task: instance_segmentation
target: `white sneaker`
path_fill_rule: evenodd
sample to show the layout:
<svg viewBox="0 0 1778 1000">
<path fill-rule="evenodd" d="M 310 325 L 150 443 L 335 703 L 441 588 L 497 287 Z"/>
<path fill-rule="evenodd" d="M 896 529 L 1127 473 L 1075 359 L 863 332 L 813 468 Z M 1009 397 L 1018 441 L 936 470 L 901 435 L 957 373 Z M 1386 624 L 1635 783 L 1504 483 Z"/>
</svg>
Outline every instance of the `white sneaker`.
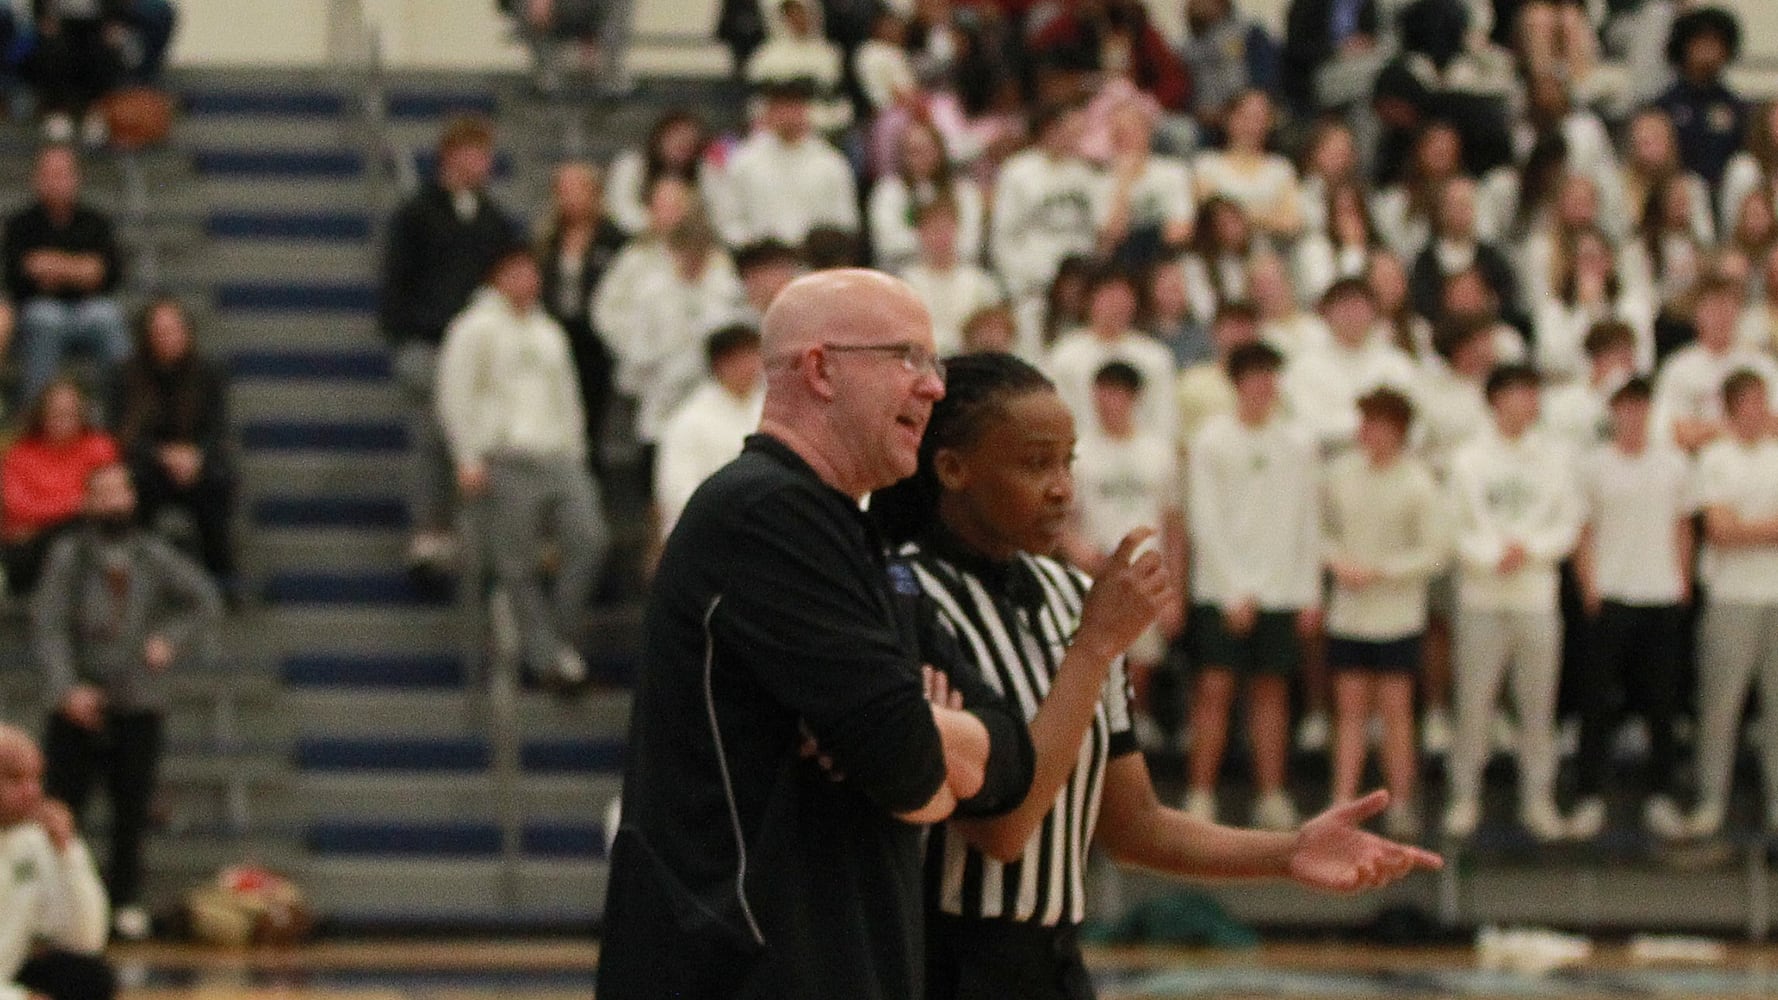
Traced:
<svg viewBox="0 0 1778 1000">
<path fill-rule="evenodd" d="M 1253 824 L 1260 829 L 1275 831 L 1292 831 L 1299 825 L 1300 819 L 1296 809 L 1286 793 L 1282 789 L 1262 795 L 1256 803 L 1253 812 Z"/>
<path fill-rule="evenodd" d="M 1686 839 L 1689 833 L 1687 820 L 1671 797 L 1664 795 L 1653 795 L 1645 802 L 1643 810 L 1643 822 L 1646 829 L 1657 838 L 1670 841 Z"/>
<path fill-rule="evenodd" d="M 1720 831 L 1726 817 L 1726 806 L 1720 803 L 1701 802 L 1686 822 L 1686 834 L 1693 838 L 1708 838 L 1716 836 Z"/>
<path fill-rule="evenodd" d="M 1521 824 L 1538 841 L 1548 843 L 1563 840 L 1569 833 L 1570 824 L 1565 820 L 1553 802 L 1543 801 L 1526 804 L 1521 807 L 1519 816 Z"/>
<path fill-rule="evenodd" d="M 1416 803 L 1409 801 L 1392 801 L 1383 814 L 1382 824 L 1385 835 L 1391 839 L 1410 843 L 1418 841 L 1422 833 L 1420 814 Z"/>
<path fill-rule="evenodd" d="M 1442 708 L 1433 708 L 1423 713 L 1421 727 L 1421 744 L 1423 752 L 1429 755 L 1442 755 L 1448 752 L 1452 739 L 1451 723 L 1448 711 Z"/>
<path fill-rule="evenodd" d="M 1604 801 L 1595 795 L 1582 800 L 1568 821 L 1568 837 L 1580 840 L 1590 840 L 1596 838 L 1603 830 L 1607 817 L 1607 811 Z"/>
<path fill-rule="evenodd" d="M 1187 792 L 1182 805 L 1182 811 L 1195 818 L 1210 823 L 1215 823 L 1217 819 L 1217 803 L 1215 791 L 1208 789 L 1192 789 Z"/>
<path fill-rule="evenodd" d="M 435 531 L 423 531 L 415 534 L 411 539 L 406 558 L 407 565 L 412 568 L 440 571 L 448 570 L 456 555 L 455 537 L 449 532 Z"/>
<path fill-rule="evenodd" d="M 136 905 L 125 905 L 116 908 L 113 915 L 113 931 L 118 939 L 126 941 L 143 941 L 150 935 L 152 928 L 150 916 L 143 907 Z"/>
<path fill-rule="evenodd" d="M 1319 753 L 1327 751 L 1331 734 L 1329 720 L 1325 712 L 1312 712 L 1304 717 L 1297 730 L 1294 743 L 1299 751 L 1307 753 Z"/>
<path fill-rule="evenodd" d="M 1444 836 L 1454 839 L 1465 839 L 1473 835 L 1479 825 L 1481 814 L 1480 801 L 1475 799 L 1460 799 L 1454 801 L 1447 807 L 1442 824 Z"/>
<path fill-rule="evenodd" d="M 75 134 L 75 125 L 72 116 L 61 112 L 45 115 L 41 125 L 43 136 L 47 141 L 54 143 L 68 143 L 73 141 Z"/>
</svg>

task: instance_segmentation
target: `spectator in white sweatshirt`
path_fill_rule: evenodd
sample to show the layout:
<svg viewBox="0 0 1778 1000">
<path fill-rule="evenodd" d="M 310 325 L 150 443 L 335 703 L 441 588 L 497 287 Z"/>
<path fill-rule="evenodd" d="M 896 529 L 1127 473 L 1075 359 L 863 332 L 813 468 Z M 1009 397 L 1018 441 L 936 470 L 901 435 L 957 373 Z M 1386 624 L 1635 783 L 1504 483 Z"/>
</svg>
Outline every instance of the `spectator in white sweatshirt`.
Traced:
<svg viewBox="0 0 1778 1000">
<path fill-rule="evenodd" d="M 1711 277 L 1699 284 L 1692 313 L 1695 341 L 1672 354 L 1663 364 L 1655 388 L 1655 419 L 1659 434 L 1669 437 L 1687 452 L 1695 452 L 1725 433 L 1722 385 L 1730 373 L 1745 368 L 1758 374 L 1769 391 L 1778 390 L 1778 368 L 1767 354 L 1737 344 L 1736 331 L 1742 295 L 1740 285 L 1729 277 Z"/>
<path fill-rule="evenodd" d="M 781 0 L 777 5 L 779 15 L 767 40 L 748 57 L 744 70 L 745 81 L 756 87 L 799 83 L 812 88 L 811 119 L 817 131 L 829 134 L 842 130 L 852 122 L 853 106 L 844 89 L 845 58 L 841 48 L 824 36 L 810 0 Z"/>
<path fill-rule="evenodd" d="M 726 218 L 717 220 L 725 242 L 734 247 L 771 237 L 793 246 L 800 246 L 812 229 L 825 226 L 856 234 L 861 228 L 853 171 L 842 154 L 812 130 L 808 87 L 795 81 L 766 86 L 757 128 L 735 151 L 728 166 Z"/>
<path fill-rule="evenodd" d="M 940 355 L 956 354 L 963 349 L 963 329 L 968 320 L 982 310 L 1005 302 L 1004 290 L 993 276 L 960 254 L 960 214 L 957 204 L 948 198 L 941 198 L 922 205 L 916 212 L 917 259 L 900 274 L 927 308 L 931 317 L 935 344 Z"/>
<path fill-rule="evenodd" d="M 1428 584 L 1448 560 L 1449 536 L 1440 491 L 1426 465 L 1405 451 L 1414 408 L 1404 392 L 1381 386 L 1358 399 L 1357 448 L 1333 460 L 1327 474 L 1322 503 L 1325 564 L 1334 581 L 1327 614 L 1327 659 L 1334 673 L 1335 714 L 1332 795 L 1335 804 L 1357 799 L 1368 743 L 1368 724 L 1375 712 L 1384 726 L 1380 765 L 1392 798 L 1384 819 L 1390 837 L 1411 839 L 1419 833 L 1414 715 L 1416 678 L 1421 666 L 1421 642 L 1428 623 Z"/>
<path fill-rule="evenodd" d="M 666 236 L 666 257 L 637 280 L 628 329 L 608 331 L 617 360 L 616 382 L 618 389 L 637 401 L 636 436 L 644 445 L 653 445 L 667 414 L 690 393 L 703 376 L 703 338 L 718 325 L 731 320 L 744 303 L 743 290 L 731 257 L 717 245 L 715 236 L 701 215 L 694 213 Z"/>
<path fill-rule="evenodd" d="M 1045 294 L 1063 259 L 1091 253 L 1095 248 L 1094 201 L 1100 182 L 1095 170 L 1077 153 L 1086 115 L 1078 104 L 1051 106 L 1038 113 L 1033 123 L 1034 145 L 1010 157 L 1001 168 L 995 182 L 989 239 L 989 255 L 1015 302 L 1020 321 L 1021 350 L 1030 356 L 1041 341 Z"/>
<path fill-rule="evenodd" d="M 1745 368 L 1730 374 L 1721 387 L 1726 433 L 1704 449 L 1698 460 L 1698 500 L 1705 517 L 1702 578 L 1707 596 L 1698 634 L 1699 730 L 1696 759 L 1699 800 L 1687 831 L 1699 837 L 1715 834 L 1724 822 L 1739 742 L 1741 713 L 1750 685 L 1757 684 L 1760 694 L 1761 759 L 1767 831 L 1778 831 L 1778 442 L 1772 431 L 1771 385 L 1763 376 Z"/>
<path fill-rule="evenodd" d="M 710 375 L 669 415 L 660 434 L 654 477 L 659 540 L 669 536 L 686 502 L 704 479 L 740 454 L 745 437 L 758 427 L 763 404 L 764 370 L 758 331 L 750 325 L 736 324 L 719 329 L 707 339 L 705 351 Z"/>
<path fill-rule="evenodd" d="M 1252 822 L 1274 831 L 1295 827 L 1298 814 L 1286 791 L 1290 680 L 1302 662 L 1303 637 L 1319 631 L 1321 549 L 1317 449 L 1310 435 L 1284 418 L 1279 402 L 1279 373 L 1284 360 L 1271 345 L 1253 343 L 1234 349 L 1226 364 L 1237 397 L 1234 412 L 1209 418 L 1194 438 L 1188 452 L 1187 509 L 1192 561 L 1191 588 L 1195 659 L 1199 669 L 1191 705 L 1186 812 L 1211 821 L 1216 813 L 1215 788 L 1228 737 L 1229 718 L 1238 686 L 1246 684 L 1248 734 L 1258 795 Z"/>
<path fill-rule="evenodd" d="M 1481 784 L 1494 708 L 1510 664 L 1519 728 L 1520 822 L 1540 841 L 1566 837 L 1568 826 L 1555 804 L 1556 751 L 1554 718 L 1563 627 L 1558 604 L 1558 566 L 1574 548 L 1582 520 L 1581 504 L 1567 450 L 1534 429 L 1539 415 L 1539 380 L 1534 368 L 1505 364 L 1490 375 L 1485 389 L 1494 425 L 1458 451 L 1453 461 L 1449 486 L 1455 516 L 1458 563 L 1458 604 L 1456 634 L 1456 731 L 1449 768 L 1450 800 L 1444 820 L 1445 835 L 1461 839 L 1473 834 L 1481 815 Z"/>
<path fill-rule="evenodd" d="M 1622 320 L 1608 319 L 1594 324 L 1584 337 L 1582 347 L 1587 363 L 1583 378 L 1571 380 L 1544 390 L 1540 421 L 1543 428 L 1569 447 L 1574 456 L 1584 456 L 1611 437 L 1610 400 L 1614 393 L 1637 373 L 1638 338 L 1634 329 Z"/>
<path fill-rule="evenodd" d="M 608 545 L 608 532 L 595 482 L 590 474 L 581 399 L 566 333 L 540 305 L 540 269 L 527 247 L 517 247 L 500 257 L 484 286 L 447 329 L 441 351 L 435 403 L 456 468 L 459 489 L 471 504 L 493 573 L 511 600 L 519 626 L 526 667 L 542 680 L 570 688 L 586 682 L 588 672 L 574 638 Z M 546 524 L 553 524 L 558 557 L 551 593 L 543 587 L 537 556 Z"/>
<path fill-rule="evenodd" d="M 1387 338 L 1375 336 L 1378 313 L 1369 284 L 1357 277 L 1337 280 L 1321 298 L 1320 313 L 1329 334 L 1326 339 L 1292 354 L 1284 374 L 1284 390 L 1292 416 L 1306 425 L 1326 454 L 1352 444 L 1359 423 L 1358 398 L 1385 385 L 1408 393 L 1421 380 L 1412 360 Z"/>
<path fill-rule="evenodd" d="M 1174 384 L 1177 375 L 1171 351 L 1150 335 L 1134 327 L 1140 304 L 1139 284 L 1131 274 L 1109 264 L 1093 272 L 1087 287 L 1087 325 L 1063 335 L 1050 350 L 1043 366 L 1083 432 L 1098 429 L 1092 401 L 1094 377 L 1110 361 L 1123 361 L 1135 367 L 1153 390 L 1142 392 L 1136 419 L 1145 430 L 1173 438 L 1177 420 L 1176 397 L 1165 389 Z"/>
<path fill-rule="evenodd" d="M 108 901 L 89 850 L 77 833 L 73 816 L 63 803 L 43 797 L 44 758 L 32 738 L 14 726 L 0 724 L 0 864 L 9 875 L 0 891 L 0 998 L 7 1000 L 110 1000 L 115 994 L 115 975 L 103 956 L 108 922 Z"/>
</svg>

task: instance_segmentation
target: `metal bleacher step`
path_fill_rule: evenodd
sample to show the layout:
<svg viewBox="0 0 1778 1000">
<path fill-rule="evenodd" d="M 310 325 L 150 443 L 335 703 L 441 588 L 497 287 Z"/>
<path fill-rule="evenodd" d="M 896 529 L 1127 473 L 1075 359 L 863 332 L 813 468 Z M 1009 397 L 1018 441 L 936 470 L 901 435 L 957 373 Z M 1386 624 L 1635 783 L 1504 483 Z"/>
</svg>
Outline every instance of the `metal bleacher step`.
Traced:
<svg viewBox="0 0 1778 1000">
<path fill-rule="evenodd" d="M 368 200 L 367 180 L 364 176 L 350 175 L 342 177 L 316 176 L 242 175 L 220 173 L 202 177 L 194 187 L 205 209 L 204 218 L 218 211 L 283 212 L 311 212 L 321 207 L 366 205 Z"/>
<path fill-rule="evenodd" d="M 241 374 L 242 355 L 236 354 L 230 361 L 230 367 L 236 370 L 236 379 L 229 403 L 238 421 L 265 422 L 291 415 L 315 415 L 332 412 L 346 412 L 381 421 L 393 421 L 405 418 L 410 408 L 394 385 L 388 381 L 364 380 L 341 381 L 338 376 L 269 379 Z"/>
<path fill-rule="evenodd" d="M 365 310 L 307 311 L 243 309 L 217 309 L 212 302 L 207 307 L 206 327 L 211 341 L 221 349 L 330 350 L 382 348 L 384 342 L 376 329 L 374 317 Z"/>
<path fill-rule="evenodd" d="M 524 777 L 508 790 L 504 780 L 486 772 L 439 775 L 406 773 L 336 774 L 309 773 L 295 779 L 308 820 L 321 820 L 327 817 L 375 817 L 388 821 L 433 823 L 459 821 L 482 823 L 497 822 L 503 805 L 502 795 L 509 790 L 521 815 L 539 822 L 590 823 L 602 815 L 609 801 L 621 791 L 621 776 L 615 773 L 553 777 Z"/>
<path fill-rule="evenodd" d="M 321 449 L 294 450 L 265 449 L 246 451 L 243 455 L 243 492 L 248 497 L 388 497 L 392 490 L 400 490 L 405 473 L 404 456 L 386 451 L 332 452 Z"/>
<path fill-rule="evenodd" d="M 272 282 L 296 280 L 340 286 L 360 281 L 376 268 L 369 248 L 358 242 L 283 237 L 273 238 L 232 238 L 212 239 L 207 254 L 186 254 L 168 268 L 175 279 L 197 282 L 238 284 L 244 279 Z"/>
<path fill-rule="evenodd" d="M 607 873 L 603 862 L 526 859 L 511 880 L 507 868 L 497 859 L 451 859 L 400 857 L 313 857 L 306 866 L 305 888 L 316 904 L 338 922 L 374 926 L 423 924 L 431 921 L 456 926 L 484 921 L 505 926 L 535 921 L 542 926 L 589 920 L 602 908 Z"/>
<path fill-rule="evenodd" d="M 427 606 L 375 606 L 293 605 L 267 608 L 260 632 L 268 650 L 280 657 L 312 649 L 324 641 L 329 648 L 367 654 L 456 654 L 463 646 L 459 613 L 454 608 Z"/>
</svg>

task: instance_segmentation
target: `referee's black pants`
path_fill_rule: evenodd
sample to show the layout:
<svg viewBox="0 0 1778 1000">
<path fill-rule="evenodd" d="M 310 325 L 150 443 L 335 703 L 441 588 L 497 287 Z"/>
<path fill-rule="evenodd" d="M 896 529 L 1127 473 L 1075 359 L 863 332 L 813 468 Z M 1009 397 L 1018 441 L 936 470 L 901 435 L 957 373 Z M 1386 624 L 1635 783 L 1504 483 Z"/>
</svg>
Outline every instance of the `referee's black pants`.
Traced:
<svg viewBox="0 0 1778 1000">
<path fill-rule="evenodd" d="M 1632 605 L 1606 600 L 1598 614 L 1588 624 L 1586 653 L 1575 662 L 1582 672 L 1573 688 L 1580 703 L 1581 732 L 1577 758 L 1577 790 L 1583 798 L 1602 793 L 1610 762 L 1610 745 L 1616 726 L 1627 711 L 1642 715 L 1651 737 L 1647 772 L 1649 793 L 1667 793 L 1677 757 L 1672 720 L 1678 704 L 1680 671 L 1684 656 L 1686 611 L 1681 605 Z"/>
<path fill-rule="evenodd" d="M 927 933 L 927 1000 L 1094 1000 L 1095 992 L 1080 951 L 1077 929 L 1070 927 L 1048 927 L 1006 920 L 980 920 L 929 913 Z"/>
</svg>

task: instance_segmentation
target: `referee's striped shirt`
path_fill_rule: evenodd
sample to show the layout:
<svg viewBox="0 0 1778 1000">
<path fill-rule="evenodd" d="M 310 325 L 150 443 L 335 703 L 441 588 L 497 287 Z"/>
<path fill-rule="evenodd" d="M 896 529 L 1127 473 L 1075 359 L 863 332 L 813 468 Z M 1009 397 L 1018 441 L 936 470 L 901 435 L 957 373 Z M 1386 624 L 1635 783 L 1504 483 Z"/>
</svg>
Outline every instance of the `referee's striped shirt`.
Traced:
<svg viewBox="0 0 1778 1000">
<path fill-rule="evenodd" d="M 1127 683 L 1121 657 L 1113 666 L 1091 726 L 1082 743 L 1076 767 L 1018 861 L 1003 863 L 977 850 L 946 825 L 932 828 L 927 847 L 926 887 L 929 903 L 944 913 L 971 918 L 1012 920 L 1050 926 L 1080 924 L 1085 916 L 1084 876 L 1108 759 L 1138 749 L 1131 729 Z M 1035 716 L 1077 626 L 1089 579 L 1052 559 L 1022 555 L 1011 564 L 992 563 L 940 538 L 904 548 L 900 556 L 912 567 L 923 591 L 935 602 L 943 625 L 955 635 L 964 656 L 973 658 L 983 676 L 1028 722 Z"/>
</svg>

